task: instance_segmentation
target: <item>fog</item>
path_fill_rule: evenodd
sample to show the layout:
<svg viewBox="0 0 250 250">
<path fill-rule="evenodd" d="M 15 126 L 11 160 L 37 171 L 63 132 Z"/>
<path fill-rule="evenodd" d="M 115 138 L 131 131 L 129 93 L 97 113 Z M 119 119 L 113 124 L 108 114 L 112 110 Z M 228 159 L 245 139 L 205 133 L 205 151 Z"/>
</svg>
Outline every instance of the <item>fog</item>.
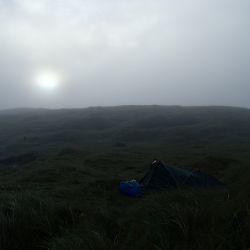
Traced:
<svg viewBox="0 0 250 250">
<path fill-rule="evenodd" d="M 54 108 L 123 105 L 128 104 L 193 105 L 224 105 L 250 107 L 250 41 L 250 0 L 174 0 L 105 0 L 0 0 L 0 109 L 22 107 L 37 107 Z M 43 72 L 51 72 L 58 77 L 56 86 L 50 86 L 51 78 Z M 42 83 L 38 86 L 38 75 L 42 73 Z"/>
</svg>

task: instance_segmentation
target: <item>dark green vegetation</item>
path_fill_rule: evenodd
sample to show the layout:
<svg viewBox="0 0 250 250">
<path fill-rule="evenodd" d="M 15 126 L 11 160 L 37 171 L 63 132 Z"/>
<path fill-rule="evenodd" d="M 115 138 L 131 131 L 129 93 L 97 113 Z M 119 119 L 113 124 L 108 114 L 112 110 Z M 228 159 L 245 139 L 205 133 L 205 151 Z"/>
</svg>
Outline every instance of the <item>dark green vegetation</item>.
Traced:
<svg viewBox="0 0 250 250">
<path fill-rule="evenodd" d="M 250 249 L 250 109 L 222 107 L 196 107 L 128 106 L 126 107 L 77 109 L 71 110 L 20 110 L 0 111 L 0 250 L 37 250 L 47 249 L 54 250 L 109 249 L 147 249 L 178 249 L 182 250 L 201 249 Z M 117 188 L 120 180 L 142 177 L 147 170 L 150 162 L 155 157 L 180 166 L 189 166 L 200 169 L 217 177 L 227 185 L 226 190 L 202 190 L 166 192 L 146 195 L 140 198 L 131 198 L 121 195 Z"/>
</svg>

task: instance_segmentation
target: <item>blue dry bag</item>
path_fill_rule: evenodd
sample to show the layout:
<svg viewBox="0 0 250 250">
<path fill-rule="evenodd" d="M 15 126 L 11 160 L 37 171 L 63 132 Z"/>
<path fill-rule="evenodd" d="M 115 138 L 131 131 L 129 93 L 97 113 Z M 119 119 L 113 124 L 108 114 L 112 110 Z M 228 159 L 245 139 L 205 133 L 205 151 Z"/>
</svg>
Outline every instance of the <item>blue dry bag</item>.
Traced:
<svg viewBox="0 0 250 250">
<path fill-rule="evenodd" d="M 122 181 L 120 184 L 119 188 L 122 193 L 125 194 L 129 196 L 138 196 L 141 192 L 142 191 L 141 188 L 140 184 L 135 180 L 131 180 L 129 181 Z"/>
</svg>

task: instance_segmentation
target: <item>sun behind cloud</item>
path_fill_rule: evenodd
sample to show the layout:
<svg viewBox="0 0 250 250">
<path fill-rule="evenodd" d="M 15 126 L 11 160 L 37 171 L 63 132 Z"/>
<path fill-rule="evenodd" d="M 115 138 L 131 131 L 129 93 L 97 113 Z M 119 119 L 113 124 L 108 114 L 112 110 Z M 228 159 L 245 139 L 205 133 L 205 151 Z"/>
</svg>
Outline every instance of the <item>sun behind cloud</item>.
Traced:
<svg viewBox="0 0 250 250">
<path fill-rule="evenodd" d="M 53 71 L 45 70 L 47 71 L 39 71 L 35 76 L 35 84 L 40 88 L 49 91 L 53 91 L 58 88 L 61 82 L 61 78 L 59 74 Z"/>
</svg>

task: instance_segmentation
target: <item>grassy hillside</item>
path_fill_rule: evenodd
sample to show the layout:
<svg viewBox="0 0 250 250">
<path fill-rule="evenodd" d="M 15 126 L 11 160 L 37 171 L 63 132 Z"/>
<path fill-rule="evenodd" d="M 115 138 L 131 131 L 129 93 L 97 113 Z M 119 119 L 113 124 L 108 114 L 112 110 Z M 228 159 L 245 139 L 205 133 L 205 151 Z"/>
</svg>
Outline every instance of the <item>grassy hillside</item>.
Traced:
<svg viewBox="0 0 250 250">
<path fill-rule="evenodd" d="M 250 110 L 230 107 L 190 107 L 168 106 L 122 106 L 118 107 L 57 110 L 31 109 L 0 111 L 0 187 L 1 191 L 0 214 L 0 250 L 10 250 L 49 249 L 53 250 L 108 249 L 233 249 L 249 249 L 250 219 L 250 184 Z M 126 197 L 120 194 L 117 188 L 121 180 L 134 178 L 139 179 L 145 174 L 153 157 L 178 165 L 198 168 L 217 177 L 226 184 L 226 190 L 201 190 L 154 193 L 135 199 Z"/>
</svg>

